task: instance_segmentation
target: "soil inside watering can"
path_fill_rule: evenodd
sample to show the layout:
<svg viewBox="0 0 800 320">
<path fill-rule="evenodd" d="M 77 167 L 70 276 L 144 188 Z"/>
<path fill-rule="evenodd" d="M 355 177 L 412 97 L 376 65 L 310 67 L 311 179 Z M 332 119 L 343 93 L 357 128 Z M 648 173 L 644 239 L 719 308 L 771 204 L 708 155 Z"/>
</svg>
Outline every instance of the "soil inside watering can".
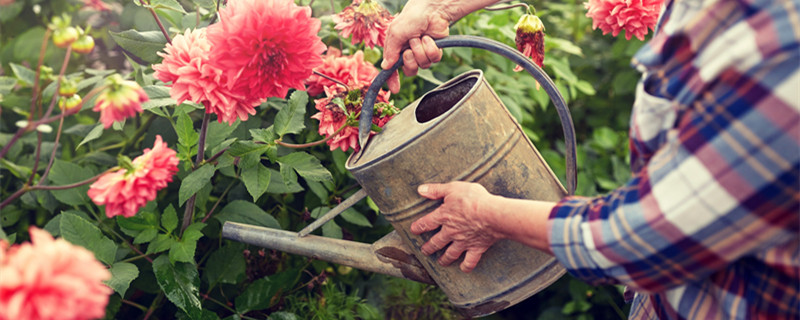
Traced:
<svg viewBox="0 0 800 320">
<path fill-rule="evenodd" d="M 459 82 L 453 86 L 430 92 L 420 102 L 415 112 L 418 123 L 425 123 L 436 118 L 449 110 L 459 102 L 475 85 L 478 79 L 476 78 L 468 78 L 463 81 Z"/>
</svg>

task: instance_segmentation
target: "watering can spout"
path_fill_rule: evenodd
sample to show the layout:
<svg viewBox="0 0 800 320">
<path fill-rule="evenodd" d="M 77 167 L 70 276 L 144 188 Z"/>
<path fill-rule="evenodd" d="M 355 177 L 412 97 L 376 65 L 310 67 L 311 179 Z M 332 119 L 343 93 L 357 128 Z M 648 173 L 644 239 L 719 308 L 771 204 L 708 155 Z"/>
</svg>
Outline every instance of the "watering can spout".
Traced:
<svg viewBox="0 0 800 320">
<path fill-rule="evenodd" d="M 368 244 L 311 235 L 300 237 L 298 233 L 232 222 L 224 222 L 222 234 L 225 238 L 280 251 L 310 257 L 367 271 L 374 272 L 430 284 L 435 284 L 423 266 L 402 242 L 401 238 L 394 231 L 372 244 Z"/>
</svg>

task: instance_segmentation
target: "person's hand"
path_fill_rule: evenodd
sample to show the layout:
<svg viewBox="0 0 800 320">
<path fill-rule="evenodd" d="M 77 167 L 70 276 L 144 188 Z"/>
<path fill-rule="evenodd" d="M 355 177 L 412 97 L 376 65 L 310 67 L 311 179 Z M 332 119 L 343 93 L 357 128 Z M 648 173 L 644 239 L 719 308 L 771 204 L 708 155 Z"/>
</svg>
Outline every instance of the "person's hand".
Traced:
<svg viewBox="0 0 800 320">
<path fill-rule="evenodd" d="M 497 241 L 505 237 L 494 229 L 492 212 L 481 208 L 494 201 L 497 197 L 491 194 L 482 186 L 476 183 L 458 182 L 451 182 L 446 184 L 431 184 L 421 185 L 418 189 L 419 194 L 430 199 L 444 199 L 443 204 L 430 213 L 411 224 L 410 231 L 415 234 L 419 234 L 441 228 L 432 238 L 421 247 L 422 253 L 428 255 L 438 251 L 450 244 L 444 253 L 439 259 L 439 263 L 446 266 L 457 260 L 466 251 L 464 261 L 460 264 L 461 271 L 470 272 L 475 268 L 483 253 Z"/>
<path fill-rule="evenodd" d="M 410 0 L 399 15 L 393 20 L 388 29 L 384 47 L 384 59 L 381 65 L 382 69 L 388 69 L 397 62 L 402 51 L 404 63 L 403 70 L 406 76 L 416 75 L 419 67 L 428 68 L 433 63 L 439 62 L 442 57 L 442 50 L 434 43 L 433 38 L 441 38 L 449 35 L 449 27 L 452 17 L 442 9 L 442 5 L 436 5 L 429 0 Z"/>
</svg>

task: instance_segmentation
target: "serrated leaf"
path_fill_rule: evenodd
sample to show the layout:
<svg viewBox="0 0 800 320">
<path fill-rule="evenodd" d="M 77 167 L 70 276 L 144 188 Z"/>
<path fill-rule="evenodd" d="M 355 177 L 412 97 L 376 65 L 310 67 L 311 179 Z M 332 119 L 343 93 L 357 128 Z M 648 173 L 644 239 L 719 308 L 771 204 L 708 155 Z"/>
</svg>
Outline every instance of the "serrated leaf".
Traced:
<svg viewBox="0 0 800 320">
<path fill-rule="evenodd" d="M 117 224 L 121 227 L 132 230 L 138 230 L 157 229 L 159 225 L 159 221 L 156 213 L 150 211 L 145 209 L 141 209 L 139 213 L 131 217 L 126 218 L 122 216 L 117 216 L 116 219 Z"/>
<path fill-rule="evenodd" d="M 67 185 L 85 180 L 94 176 L 91 171 L 75 164 L 70 162 L 59 160 L 55 160 L 47 179 L 55 185 Z M 56 199 L 68 205 L 81 205 L 89 201 L 87 194 L 89 184 L 83 186 L 62 190 L 51 190 L 51 192 Z"/>
<path fill-rule="evenodd" d="M 208 9 L 214 8 L 216 4 L 215 4 L 214 0 L 192 0 L 193 3 L 203 8 Z"/>
<path fill-rule="evenodd" d="M 210 150 L 215 153 L 219 150 L 223 150 L 218 146 L 221 146 L 225 141 L 230 140 L 230 143 L 228 145 L 236 140 L 230 136 L 242 121 L 237 121 L 232 125 L 228 125 L 227 122 L 223 123 L 220 123 L 216 121 L 210 121 L 208 125 L 207 133 L 206 138 L 206 151 Z"/>
<path fill-rule="evenodd" d="M 169 88 L 165 86 L 161 85 L 150 85 L 142 87 L 148 96 L 149 100 L 141 104 L 144 111 L 149 109 L 175 105 L 177 104 L 176 100 L 172 99 L 169 93 Z"/>
<path fill-rule="evenodd" d="M 194 128 L 193 122 L 190 116 L 186 113 L 179 113 L 176 121 L 175 128 L 179 143 L 187 147 L 191 147 L 197 144 L 199 140 L 199 135 Z"/>
<path fill-rule="evenodd" d="M 294 170 L 286 166 L 282 166 L 280 172 L 273 169 L 269 169 L 271 172 L 271 180 L 267 192 L 277 194 L 292 193 L 299 192 L 304 190 L 297 180 L 297 175 Z"/>
<path fill-rule="evenodd" d="M 596 91 L 592 85 L 592 84 L 584 80 L 579 80 L 576 84 L 575 82 L 575 87 L 580 91 L 587 95 L 595 95 Z"/>
<path fill-rule="evenodd" d="M 200 283 L 197 269 L 194 264 L 179 262 L 173 265 L 166 255 L 161 255 L 153 261 L 153 271 L 156 277 L 157 282 L 168 299 L 179 308 L 185 312 L 192 318 L 198 318 L 201 313 L 201 304 L 199 298 L 199 287 Z"/>
<path fill-rule="evenodd" d="M 122 297 L 124 297 L 125 293 L 129 287 L 130 283 L 138 277 L 139 271 L 137 267 L 133 264 L 125 262 L 117 262 L 112 265 L 109 271 L 111 272 L 112 278 L 103 282 L 110 287 Z"/>
<path fill-rule="evenodd" d="M 267 191 L 271 177 L 271 172 L 263 165 L 260 163 L 250 168 L 242 170 L 241 178 L 244 183 L 247 190 L 253 198 L 253 202 L 255 202 Z"/>
<path fill-rule="evenodd" d="M 548 36 L 545 38 L 545 42 L 549 48 L 560 50 L 567 53 L 579 56 L 584 56 L 581 48 L 570 41 L 565 39 L 557 38 Z"/>
<path fill-rule="evenodd" d="M 60 223 L 60 234 L 66 240 L 76 245 L 81 246 L 94 253 L 96 258 L 108 265 L 112 265 L 114 262 L 117 248 L 115 243 L 101 232 L 100 229 L 84 218 L 68 212 L 63 212 Z"/>
<path fill-rule="evenodd" d="M 293 92 L 288 101 L 288 105 L 280 110 L 275 117 L 274 122 L 274 132 L 280 137 L 286 134 L 292 133 L 293 134 L 301 132 L 305 127 L 304 122 L 306 107 L 308 100 L 308 94 L 304 91 L 298 91 Z"/>
<path fill-rule="evenodd" d="M 267 143 L 271 143 L 278 138 L 275 134 L 274 129 L 274 125 L 269 127 L 265 129 L 258 128 L 260 129 L 250 129 L 250 133 L 253 139 L 256 141 Z"/>
<path fill-rule="evenodd" d="M 191 241 L 186 241 L 182 240 L 173 242 L 170 248 L 169 255 L 170 263 L 183 262 L 195 264 L 194 256 L 196 249 L 197 240 Z"/>
<path fill-rule="evenodd" d="M 218 283 L 223 283 L 234 284 L 238 283 L 239 279 L 244 277 L 246 264 L 243 254 L 245 247 L 242 243 L 237 242 L 222 247 L 212 253 L 206 263 L 203 275 L 207 283 L 212 286 Z"/>
<path fill-rule="evenodd" d="M 178 218 L 177 213 L 175 208 L 171 204 L 163 211 L 161 218 L 161 224 L 166 230 L 168 234 L 177 228 L 178 222 Z"/>
<path fill-rule="evenodd" d="M 175 240 L 167 234 L 158 234 L 155 239 L 148 246 L 146 253 L 147 255 L 165 251 L 169 249 Z"/>
<path fill-rule="evenodd" d="M 341 227 L 333 221 L 329 221 L 323 225 L 322 228 L 322 232 L 323 236 L 336 239 L 342 239 L 343 235 Z"/>
<path fill-rule="evenodd" d="M 184 8 L 175 0 L 151 0 L 150 3 L 153 8 L 162 9 L 166 9 L 186 14 L 186 12 Z"/>
<path fill-rule="evenodd" d="M 235 141 L 228 150 L 228 152 L 231 156 L 238 157 L 243 157 L 249 154 L 256 154 L 259 156 L 265 152 L 269 147 L 268 145 L 264 144 L 257 144 L 252 141 Z"/>
<path fill-rule="evenodd" d="M 102 135 L 103 131 L 103 126 L 102 124 L 98 124 L 90 131 L 78 145 L 76 148 L 76 150 L 86 143 L 87 143 L 94 140 L 98 138 Z"/>
<path fill-rule="evenodd" d="M 300 274 L 300 269 L 295 268 L 271 275 L 271 276 L 259 279 L 250 284 L 235 300 L 236 310 L 242 314 L 252 310 L 262 310 L 270 307 L 281 299 L 274 299 L 275 296 L 292 287 L 297 280 Z"/>
<path fill-rule="evenodd" d="M 17 64 L 13 63 L 9 63 L 10 67 L 11 67 L 12 71 L 18 80 L 32 87 L 35 82 L 35 72 L 27 67 Z"/>
<path fill-rule="evenodd" d="M 306 179 L 317 181 L 327 181 L 332 180 L 332 175 L 325 167 L 321 165 L 319 159 L 305 152 L 294 152 L 277 159 L 281 166 L 287 166 L 295 170 L 298 174 Z"/>
<path fill-rule="evenodd" d="M 368 227 L 372 227 L 372 225 L 366 217 L 354 209 L 353 208 L 349 208 L 340 214 L 344 220 L 350 223 L 360 226 Z"/>
<path fill-rule="evenodd" d="M 140 244 L 149 242 L 156 238 L 157 234 L 158 236 L 158 231 L 155 229 L 148 229 L 141 232 L 137 235 L 134 238 L 133 243 L 136 244 Z"/>
<path fill-rule="evenodd" d="M 251 202 L 240 200 L 234 200 L 227 205 L 214 217 L 223 224 L 227 221 L 229 221 L 266 227 L 278 229 L 282 229 L 277 220 L 271 215 L 264 211 L 258 206 Z"/>
<path fill-rule="evenodd" d="M 127 30 L 118 33 L 114 32 L 109 32 L 115 42 L 128 53 L 148 63 L 157 63 L 161 58 L 156 54 L 164 48 L 167 42 L 163 35 L 160 31 L 145 31 Z"/>
<path fill-rule="evenodd" d="M 179 191 L 179 202 L 181 206 L 193 195 L 205 186 L 210 183 L 210 180 L 213 176 L 216 170 L 213 165 L 203 165 L 183 179 Z"/>
</svg>

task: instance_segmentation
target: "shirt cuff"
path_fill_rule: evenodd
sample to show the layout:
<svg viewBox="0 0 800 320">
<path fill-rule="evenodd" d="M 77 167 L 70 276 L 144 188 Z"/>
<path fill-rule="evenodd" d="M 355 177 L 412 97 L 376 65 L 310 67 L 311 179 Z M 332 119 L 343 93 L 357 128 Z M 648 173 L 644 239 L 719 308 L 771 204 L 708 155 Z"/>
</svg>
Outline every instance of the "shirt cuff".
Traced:
<svg viewBox="0 0 800 320">
<path fill-rule="evenodd" d="M 585 223 L 593 201 L 599 201 L 595 198 L 591 198 L 575 196 L 570 196 L 561 200 L 552 210 L 548 219 L 549 229 L 550 249 L 557 259 L 566 269 L 572 275 L 577 278 L 593 285 L 611 283 L 615 282 L 604 275 L 604 269 L 599 267 L 592 257 L 592 253 L 597 254 L 591 236 L 588 232 L 588 223 Z M 583 234 L 585 229 L 588 234 Z"/>
</svg>

